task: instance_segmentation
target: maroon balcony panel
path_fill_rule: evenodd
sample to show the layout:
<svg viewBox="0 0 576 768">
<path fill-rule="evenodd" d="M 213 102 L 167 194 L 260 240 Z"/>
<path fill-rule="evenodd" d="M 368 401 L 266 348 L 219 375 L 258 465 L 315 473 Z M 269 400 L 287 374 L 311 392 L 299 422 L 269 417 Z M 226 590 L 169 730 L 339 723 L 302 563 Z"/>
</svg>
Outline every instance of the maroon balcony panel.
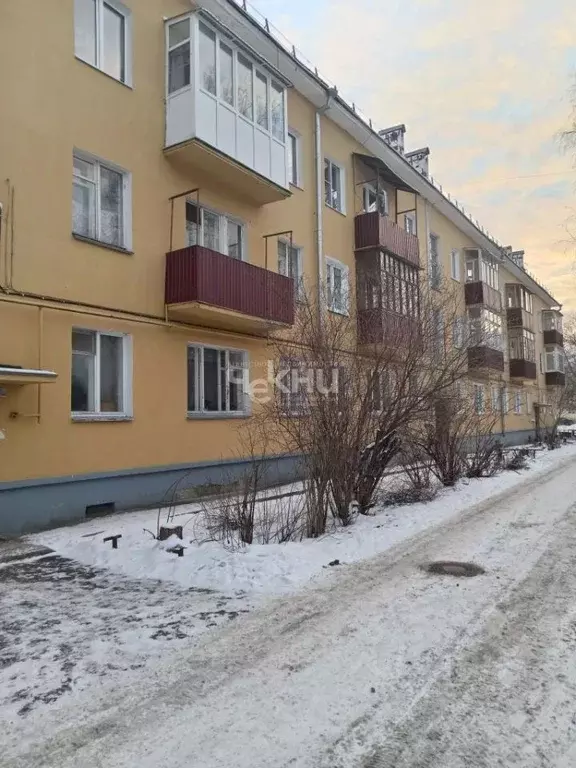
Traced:
<svg viewBox="0 0 576 768">
<path fill-rule="evenodd" d="M 499 371 L 504 371 L 504 356 L 501 351 L 482 346 L 477 346 L 468 348 L 468 365 L 470 369 L 489 369 Z"/>
<path fill-rule="evenodd" d="M 535 380 L 537 377 L 537 372 L 536 363 L 528 360 L 517 359 L 515 360 L 510 360 L 510 376 L 511 378 Z"/>
<path fill-rule="evenodd" d="M 524 328 L 528 330 L 533 330 L 533 324 L 532 315 L 521 308 L 515 307 L 513 308 L 507 308 L 507 326 L 510 328 Z"/>
<path fill-rule="evenodd" d="M 502 311 L 502 306 L 501 295 L 498 291 L 482 281 L 465 283 L 465 301 L 466 305 L 483 305 L 497 312 Z"/>
<path fill-rule="evenodd" d="M 198 302 L 287 325 L 294 324 L 295 298 L 293 279 L 200 246 L 193 246 L 167 253 L 166 264 L 165 303 L 170 304 Z"/>
<path fill-rule="evenodd" d="M 418 322 L 416 318 L 399 315 L 382 308 L 358 310 L 357 320 L 358 324 L 358 344 L 381 344 L 391 347 L 404 347 L 422 343 L 418 331 Z"/>
<path fill-rule="evenodd" d="M 371 248 L 381 248 L 414 266 L 419 267 L 419 242 L 416 236 L 407 232 L 395 223 L 387 216 L 381 215 L 377 212 L 361 213 L 355 217 L 355 246 L 356 250 Z"/>
<path fill-rule="evenodd" d="M 560 372 L 548 372 L 545 374 L 546 386 L 565 386 L 565 374 Z"/>
<path fill-rule="evenodd" d="M 545 345 L 554 345 L 563 346 L 563 334 L 556 330 L 545 330 L 543 333 L 543 340 Z"/>
</svg>

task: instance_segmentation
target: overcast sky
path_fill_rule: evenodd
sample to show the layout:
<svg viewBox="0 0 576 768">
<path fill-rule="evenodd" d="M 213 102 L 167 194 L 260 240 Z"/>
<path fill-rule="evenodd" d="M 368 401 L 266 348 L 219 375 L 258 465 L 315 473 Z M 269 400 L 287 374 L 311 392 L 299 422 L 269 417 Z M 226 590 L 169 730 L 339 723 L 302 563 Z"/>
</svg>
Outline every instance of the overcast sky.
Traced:
<svg viewBox="0 0 576 768">
<path fill-rule="evenodd" d="M 576 70 L 576 0 L 289 0 L 249 0 L 315 64 L 324 77 L 337 85 L 343 96 L 354 101 L 379 129 L 405 122 L 407 150 L 430 146 L 431 174 L 473 214 L 501 242 L 526 251 L 526 263 L 566 306 L 576 310 L 576 247 L 568 244 L 567 221 L 576 211 L 576 175 L 571 158 L 560 151 L 556 134 L 567 127 L 570 114 L 570 89 Z"/>
</svg>

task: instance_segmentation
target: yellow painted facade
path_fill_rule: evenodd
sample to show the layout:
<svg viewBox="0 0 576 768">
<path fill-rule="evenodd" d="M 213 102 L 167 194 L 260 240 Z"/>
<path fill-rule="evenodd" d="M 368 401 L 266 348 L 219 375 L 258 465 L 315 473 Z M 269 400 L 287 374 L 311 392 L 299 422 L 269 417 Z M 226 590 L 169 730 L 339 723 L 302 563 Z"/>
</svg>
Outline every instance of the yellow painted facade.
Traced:
<svg viewBox="0 0 576 768">
<path fill-rule="evenodd" d="M 192 342 L 248 351 L 252 378 L 261 378 L 269 355 L 266 339 L 246 332 L 240 322 L 235 332 L 171 322 L 164 303 L 165 253 L 169 250 L 172 225 L 172 250 L 185 247 L 185 197 L 171 198 L 197 188 L 200 204 L 244 223 L 248 262 L 277 271 L 276 239 L 270 241 L 267 265 L 264 235 L 289 229 L 301 250 L 305 285 L 313 291 L 318 279 L 315 141 L 315 120 L 318 107 L 294 87 L 287 89 L 287 124 L 299 137 L 299 181 L 287 199 L 260 206 L 221 181 L 221 175 L 197 169 L 164 152 L 166 53 L 164 19 L 191 12 L 189 0 L 125 0 L 131 11 L 130 85 L 126 85 L 74 56 L 74 0 L 60 0 L 58 4 L 24 1 L 5 4 L 0 27 L 0 104 L 0 201 L 3 210 L 0 243 L 0 365 L 55 371 L 58 380 L 41 384 L 0 386 L 0 499 L 2 483 L 198 463 L 232 458 L 238 448 L 238 418 L 197 419 L 187 417 L 187 345 Z M 75 421 L 71 415 L 71 343 L 73 327 L 129 334 L 132 352 L 132 411 L 125 420 Z M 131 180 L 131 247 L 125 252 L 82 241 L 72 236 L 72 177 L 74 150 L 90 154 L 129 172 Z M 320 117 L 322 156 L 334 161 L 345 171 L 345 214 L 321 204 L 323 254 L 349 266 L 350 296 L 354 297 L 355 260 L 354 215 L 362 210 L 362 181 L 370 181 L 371 174 L 353 155 L 368 150 L 333 120 L 329 110 Z M 420 195 L 417 200 L 417 223 L 422 267 L 426 270 L 429 232 L 439 235 L 444 274 L 450 276 L 450 250 L 479 246 Z M 415 197 L 386 183 L 390 218 L 404 224 L 395 207 L 406 210 Z M 506 430 L 531 430 L 531 413 L 506 415 Z M 535 385 L 526 388 L 533 403 L 546 385 L 540 371 Z M 29 40 L 31 54 L 21 57 L 21 40 Z M 538 298 L 535 313 L 547 306 Z M 510 281 L 502 268 L 501 283 Z M 540 334 L 537 353 L 543 352 Z"/>
</svg>

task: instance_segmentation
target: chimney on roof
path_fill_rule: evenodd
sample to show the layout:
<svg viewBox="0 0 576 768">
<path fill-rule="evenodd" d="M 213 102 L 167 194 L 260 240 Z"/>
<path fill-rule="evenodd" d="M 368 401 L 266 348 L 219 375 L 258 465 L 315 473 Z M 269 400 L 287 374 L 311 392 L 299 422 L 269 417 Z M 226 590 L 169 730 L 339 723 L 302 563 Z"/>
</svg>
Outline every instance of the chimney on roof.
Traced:
<svg viewBox="0 0 576 768">
<path fill-rule="evenodd" d="M 427 147 L 418 149 L 405 154 L 405 158 L 414 168 L 424 176 L 428 178 L 429 172 L 429 161 L 430 149 Z"/>
<path fill-rule="evenodd" d="M 400 124 L 386 129 L 380 130 L 378 133 L 387 144 L 400 154 L 404 155 L 404 139 L 406 128 L 404 124 Z"/>
<path fill-rule="evenodd" d="M 519 267 L 524 270 L 524 260 L 525 250 L 512 251 L 512 246 L 506 246 L 503 250 L 508 257 Z"/>
</svg>

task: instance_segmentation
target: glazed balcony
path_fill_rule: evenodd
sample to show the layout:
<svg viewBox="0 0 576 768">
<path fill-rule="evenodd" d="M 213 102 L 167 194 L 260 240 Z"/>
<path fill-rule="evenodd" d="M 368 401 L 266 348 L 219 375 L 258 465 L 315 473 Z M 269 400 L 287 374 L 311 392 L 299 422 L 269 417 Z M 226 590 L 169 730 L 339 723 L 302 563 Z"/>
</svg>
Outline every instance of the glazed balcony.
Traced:
<svg viewBox="0 0 576 768">
<path fill-rule="evenodd" d="M 473 346 L 468 348 L 468 368 L 476 372 L 487 371 L 491 371 L 504 372 L 504 356 L 502 351 L 486 346 Z"/>
<path fill-rule="evenodd" d="M 165 157 L 182 177 L 187 176 L 194 180 L 205 179 L 246 201 L 258 206 L 285 199 L 290 195 L 288 174 L 287 88 L 291 85 L 275 68 L 254 55 L 254 51 L 241 40 L 214 23 L 214 16 L 196 8 L 195 12 L 166 20 Z"/>
<path fill-rule="evenodd" d="M 293 279 L 201 246 L 192 246 L 167 253 L 166 260 L 165 300 L 168 316 L 178 321 L 196 323 L 210 327 L 242 331 L 264 336 L 268 331 L 288 327 L 294 324 L 295 298 Z"/>
<path fill-rule="evenodd" d="M 386 251 L 413 266 L 419 267 L 419 240 L 416 236 L 407 232 L 395 223 L 387 215 L 382 215 L 377 212 L 360 213 L 355 218 L 355 251 L 363 251 L 376 248 Z"/>
<path fill-rule="evenodd" d="M 542 317 L 543 339 L 545 345 L 553 345 L 563 347 L 563 318 L 561 312 L 557 310 L 542 310 Z"/>
<path fill-rule="evenodd" d="M 502 300 L 500 292 L 485 282 L 480 281 L 468 282 L 465 285 L 465 302 L 467 306 L 474 305 L 482 305 L 496 312 L 502 312 Z"/>
</svg>

